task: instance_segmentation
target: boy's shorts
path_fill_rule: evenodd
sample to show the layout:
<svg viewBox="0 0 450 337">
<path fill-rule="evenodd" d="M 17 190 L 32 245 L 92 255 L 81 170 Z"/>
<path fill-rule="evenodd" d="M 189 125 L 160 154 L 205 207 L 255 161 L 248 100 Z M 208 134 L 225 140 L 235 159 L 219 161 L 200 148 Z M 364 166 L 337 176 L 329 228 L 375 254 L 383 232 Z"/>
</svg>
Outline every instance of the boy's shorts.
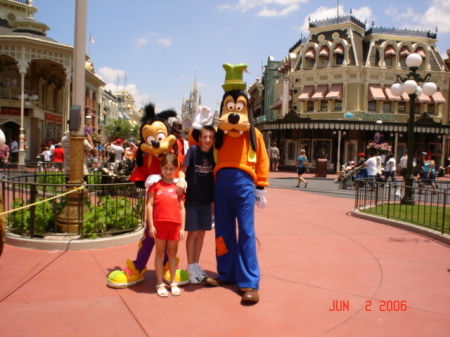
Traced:
<svg viewBox="0 0 450 337">
<path fill-rule="evenodd" d="M 192 231 L 201 230 L 210 231 L 212 228 L 212 206 L 210 203 L 204 204 L 197 204 L 185 202 L 185 207 L 186 214 L 185 231 Z"/>
<path fill-rule="evenodd" d="M 156 229 L 157 233 L 155 238 L 163 240 L 180 241 L 180 237 L 181 223 L 174 222 L 170 221 L 154 221 L 154 225 Z"/>
</svg>

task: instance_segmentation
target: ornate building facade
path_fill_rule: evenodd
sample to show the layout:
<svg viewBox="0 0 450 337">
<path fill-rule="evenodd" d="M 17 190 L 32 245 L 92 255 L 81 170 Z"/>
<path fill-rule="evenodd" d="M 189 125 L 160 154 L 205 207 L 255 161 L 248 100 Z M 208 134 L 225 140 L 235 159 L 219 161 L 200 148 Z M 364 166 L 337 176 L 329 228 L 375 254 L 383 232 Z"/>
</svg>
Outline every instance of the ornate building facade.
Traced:
<svg viewBox="0 0 450 337">
<path fill-rule="evenodd" d="M 289 166 L 296 161 L 299 149 L 305 149 L 313 167 L 318 159 L 326 159 L 328 171 L 338 171 L 341 165 L 352 160 L 357 160 L 357 153 L 366 152 L 368 144 L 380 138 L 391 146 L 397 158 L 405 154 L 408 131 L 407 124 L 410 108 L 409 96 L 405 94 L 401 97 L 393 96 L 389 88 L 396 80 L 398 74 L 404 77 L 408 72 L 405 61 L 409 53 L 419 53 L 423 60 L 419 73 L 429 73 L 438 90 L 433 96 L 419 95 L 415 105 L 416 118 L 415 125 L 415 158 L 422 151 L 432 152 L 436 157 L 437 166 L 443 164 L 450 151 L 449 146 L 450 129 L 449 122 L 449 71 L 436 46 L 436 33 L 431 32 L 371 27 L 367 30 L 366 25 L 349 15 L 332 19 L 310 22 L 309 37 L 296 42 L 277 69 L 273 69 L 274 61 L 270 58 L 265 70 L 263 115 L 259 117 L 257 125 L 269 141 L 276 141 L 282 152 L 282 163 Z M 278 72 L 278 76 L 273 75 L 274 71 Z"/>
<path fill-rule="evenodd" d="M 48 26 L 34 19 L 34 15 L 37 11 L 30 0 L 0 0 L 0 126 L 6 135 L 8 144 L 13 139 L 20 140 L 20 148 L 23 149 L 23 139 L 19 139 L 23 133 L 28 145 L 26 152 L 26 159 L 33 161 L 42 151 L 42 147 L 50 140 L 59 141 L 67 129 L 67 121 L 72 99 L 73 46 L 61 44 L 47 36 Z M 97 128 L 101 119 L 103 91 L 105 83 L 95 74 L 93 64 L 87 56 L 86 62 L 85 85 L 85 123 Z"/>
</svg>

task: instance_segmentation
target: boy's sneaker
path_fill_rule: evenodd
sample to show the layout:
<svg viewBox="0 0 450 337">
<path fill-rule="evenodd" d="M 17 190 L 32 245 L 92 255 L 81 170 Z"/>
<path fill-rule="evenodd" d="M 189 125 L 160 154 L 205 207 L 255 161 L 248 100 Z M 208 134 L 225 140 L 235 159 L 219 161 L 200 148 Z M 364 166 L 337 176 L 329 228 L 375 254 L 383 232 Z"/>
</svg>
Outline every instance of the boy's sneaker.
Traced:
<svg viewBox="0 0 450 337">
<path fill-rule="evenodd" d="M 200 284 L 202 280 L 201 276 L 198 272 L 197 268 L 192 264 L 187 266 L 187 270 L 189 277 L 189 282 L 192 284 Z"/>
<path fill-rule="evenodd" d="M 197 264 L 199 263 L 195 264 L 195 266 L 197 269 L 197 274 L 200 275 L 201 279 L 201 281 L 205 280 L 208 276 L 199 264 Z"/>
</svg>

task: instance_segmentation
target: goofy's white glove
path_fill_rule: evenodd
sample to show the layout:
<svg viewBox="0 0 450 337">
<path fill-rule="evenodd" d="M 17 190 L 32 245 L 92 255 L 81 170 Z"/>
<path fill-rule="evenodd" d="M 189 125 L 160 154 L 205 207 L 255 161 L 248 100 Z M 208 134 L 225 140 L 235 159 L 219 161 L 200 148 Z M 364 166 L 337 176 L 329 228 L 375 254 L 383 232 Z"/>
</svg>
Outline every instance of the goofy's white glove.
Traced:
<svg viewBox="0 0 450 337">
<path fill-rule="evenodd" d="M 264 209 L 267 205 L 267 201 L 265 197 L 266 190 L 262 189 L 255 189 L 255 197 L 256 207 Z"/>
<path fill-rule="evenodd" d="M 198 106 L 197 110 L 195 114 L 194 121 L 192 125 L 194 129 L 200 130 L 203 126 L 212 124 L 213 118 L 213 114 L 209 108 L 205 106 Z"/>
<path fill-rule="evenodd" d="M 153 185 L 158 182 L 162 179 L 161 175 L 157 174 L 153 174 L 153 175 L 148 176 L 145 182 L 145 186 L 147 190 L 148 189 Z"/>
</svg>

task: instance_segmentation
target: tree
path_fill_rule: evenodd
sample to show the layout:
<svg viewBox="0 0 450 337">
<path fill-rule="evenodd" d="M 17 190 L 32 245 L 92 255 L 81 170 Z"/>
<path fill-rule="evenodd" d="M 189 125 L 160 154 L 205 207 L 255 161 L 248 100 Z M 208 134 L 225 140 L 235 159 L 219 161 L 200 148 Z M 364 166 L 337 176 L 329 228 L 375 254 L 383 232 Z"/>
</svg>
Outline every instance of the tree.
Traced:
<svg viewBox="0 0 450 337">
<path fill-rule="evenodd" d="M 123 140 L 125 139 L 134 138 L 135 132 L 135 128 L 130 124 L 128 120 L 120 119 L 115 119 L 113 120 L 109 120 L 104 128 L 104 132 L 106 136 L 110 140 L 114 140 L 119 138 Z"/>
</svg>

